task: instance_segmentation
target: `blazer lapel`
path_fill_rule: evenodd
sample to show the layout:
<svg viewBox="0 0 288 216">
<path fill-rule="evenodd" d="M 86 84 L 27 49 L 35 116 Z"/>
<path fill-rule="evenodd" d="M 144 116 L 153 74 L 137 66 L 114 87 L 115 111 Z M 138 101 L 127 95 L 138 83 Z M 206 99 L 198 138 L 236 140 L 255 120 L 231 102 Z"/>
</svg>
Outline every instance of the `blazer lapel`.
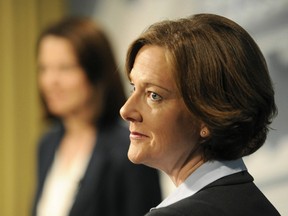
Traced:
<svg viewBox="0 0 288 216">
<path fill-rule="evenodd" d="M 85 174 L 82 179 L 79 183 L 79 188 L 73 205 L 69 215 L 72 216 L 81 215 L 85 211 L 85 207 L 91 202 L 93 196 L 95 196 L 94 192 L 101 188 L 101 181 L 107 167 L 108 162 L 106 146 L 108 145 L 107 140 L 109 140 L 109 137 L 105 137 L 107 136 L 99 131 L 97 140 L 90 160 L 86 170 Z"/>
<path fill-rule="evenodd" d="M 37 205 L 43 190 L 44 184 L 44 182 L 52 164 L 54 160 L 56 152 L 58 148 L 64 133 L 64 129 L 61 125 L 57 125 L 48 135 L 44 137 L 40 143 L 41 143 L 41 147 L 39 151 L 38 159 L 39 165 L 38 163 L 39 168 L 38 173 L 38 184 L 36 193 L 33 205 L 33 215 L 36 215 L 36 211 Z"/>
</svg>

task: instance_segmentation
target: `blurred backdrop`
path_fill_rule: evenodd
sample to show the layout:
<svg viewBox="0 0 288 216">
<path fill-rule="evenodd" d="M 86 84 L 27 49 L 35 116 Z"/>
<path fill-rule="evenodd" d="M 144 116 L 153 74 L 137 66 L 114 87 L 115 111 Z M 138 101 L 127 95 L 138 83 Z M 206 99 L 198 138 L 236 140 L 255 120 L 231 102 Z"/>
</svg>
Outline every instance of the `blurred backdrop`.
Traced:
<svg viewBox="0 0 288 216">
<path fill-rule="evenodd" d="M 35 47 L 37 37 L 42 28 L 51 22 L 68 15 L 75 15 L 89 16 L 101 23 L 110 37 L 119 64 L 119 68 L 123 71 L 126 52 L 128 45 L 147 27 L 154 22 L 166 19 L 172 19 L 182 17 L 201 12 L 216 13 L 232 19 L 244 27 L 258 43 L 266 58 L 272 79 L 275 85 L 276 97 L 279 113 L 271 127 L 275 128 L 270 133 L 264 146 L 252 156 L 244 158 L 248 168 L 255 178 L 255 182 L 276 207 L 282 215 L 288 215 L 287 201 L 288 197 L 288 61 L 288 0 L 205 0 L 199 1 L 193 0 L 50 0 L 0 0 L 0 215 L 7 216 L 28 216 L 35 185 L 35 160 L 36 142 L 45 126 L 42 122 L 36 80 Z M 166 176 L 162 174 L 162 184 L 165 196 L 174 188 Z"/>
<path fill-rule="evenodd" d="M 58 0 L 0 0 L 0 216 L 28 216 L 31 206 L 31 201 L 35 185 L 35 158 L 36 142 L 42 129 L 44 126 L 41 122 L 41 112 L 39 107 L 36 80 L 35 47 L 37 36 L 41 29 L 50 22 L 63 16 L 66 7 L 64 3 Z"/>
</svg>

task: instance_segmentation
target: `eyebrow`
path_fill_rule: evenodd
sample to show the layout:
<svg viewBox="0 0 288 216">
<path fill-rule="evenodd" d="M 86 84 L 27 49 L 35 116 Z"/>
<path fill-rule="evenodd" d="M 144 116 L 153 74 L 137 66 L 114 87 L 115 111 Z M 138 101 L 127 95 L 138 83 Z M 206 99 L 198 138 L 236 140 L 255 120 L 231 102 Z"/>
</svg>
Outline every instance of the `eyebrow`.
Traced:
<svg viewBox="0 0 288 216">
<path fill-rule="evenodd" d="M 160 88 L 169 93 L 174 93 L 172 91 L 164 87 L 157 84 L 152 83 L 148 82 L 145 82 L 141 84 L 145 87 L 157 86 L 156 87 Z M 131 85 L 135 85 L 133 81 L 130 79 L 130 83 Z"/>
<path fill-rule="evenodd" d="M 141 84 L 146 87 L 155 86 L 162 89 L 167 92 L 172 94 L 176 92 L 173 92 L 173 91 L 158 84 L 152 83 L 154 82 L 145 82 L 145 81 Z M 129 73 L 128 78 L 130 82 L 131 85 L 135 85 L 133 81 L 132 82 L 131 73 Z"/>
</svg>

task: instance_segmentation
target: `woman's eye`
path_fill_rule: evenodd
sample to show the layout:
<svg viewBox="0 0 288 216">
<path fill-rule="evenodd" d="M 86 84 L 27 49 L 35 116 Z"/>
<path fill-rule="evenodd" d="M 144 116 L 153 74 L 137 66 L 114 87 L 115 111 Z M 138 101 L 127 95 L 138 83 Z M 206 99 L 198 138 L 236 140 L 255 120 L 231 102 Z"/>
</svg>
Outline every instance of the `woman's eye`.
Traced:
<svg viewBox="0 0 288 216">
<path fill-rule="evenodd" d="M 162 97 L 156 93 L 154 92 L 148 92 L 148 94 L 149 98 L 153 101 L 158 101 L 162 100 Z"/>
</svg>

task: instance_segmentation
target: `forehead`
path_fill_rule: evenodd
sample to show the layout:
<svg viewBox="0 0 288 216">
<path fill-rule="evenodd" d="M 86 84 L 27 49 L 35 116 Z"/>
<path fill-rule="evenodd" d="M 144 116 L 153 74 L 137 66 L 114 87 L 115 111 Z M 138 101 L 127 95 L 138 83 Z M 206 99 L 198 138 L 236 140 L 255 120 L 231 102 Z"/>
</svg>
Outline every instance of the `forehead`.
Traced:
<svg viewBox="0 0 288 216">
<path fill-rule="evenodd" d="M 44 51 L 48 52 L 49 51 L 55 53 L 53 54 L 57 54 L 59 52 L 65 52 L 70 54 L 71 55 L 75 55 L 75 49 L 73 45 L 70 40 L 64 37 L 51 35 L 46 35 L 48 36 L 43 37 L 39 44 L 38 52 L 40 53 Z"/>
<path fill-rule="evenodd" d="M 38 59 L 44 59 L 42 58 L 49 59 L 62 60 L 66 59 L 77 60 L 77 56 L 76 56 L 72 45 L 68 39 L 56 36 L 53 36 L 50 35 L 46 36 L 40 41 L 39 46 L 38 55 Z"/>
<path fill-rule="evenodd" d="M 175 84 L 174 74 L 170 63 L 168 59 L 168 55 L 167 51 L 163 48 L 159 46 L 153 45 L 144 45 L 138 52 L 135 58 L 135 60 L 132 68 L 129 75 L 130 80 L 136 79 L 141 77 L 147 79 L 159 82 L 164 82 L 172 85 L 176 85 Z"/>
<path fill-rule="evenodd" d="M 72 45 L 69 40 L 63 37 L 51 35 L 46 35 L 48 36 L 44 36 L 41 40 L 39 44 L 41 48 L 42 47 L 44 46 L 49 47 L 54 47 L 52 46 L 56 47 L 59 46 L 69 48 L 67 49 L 72 49 Z"/>
</svg>

